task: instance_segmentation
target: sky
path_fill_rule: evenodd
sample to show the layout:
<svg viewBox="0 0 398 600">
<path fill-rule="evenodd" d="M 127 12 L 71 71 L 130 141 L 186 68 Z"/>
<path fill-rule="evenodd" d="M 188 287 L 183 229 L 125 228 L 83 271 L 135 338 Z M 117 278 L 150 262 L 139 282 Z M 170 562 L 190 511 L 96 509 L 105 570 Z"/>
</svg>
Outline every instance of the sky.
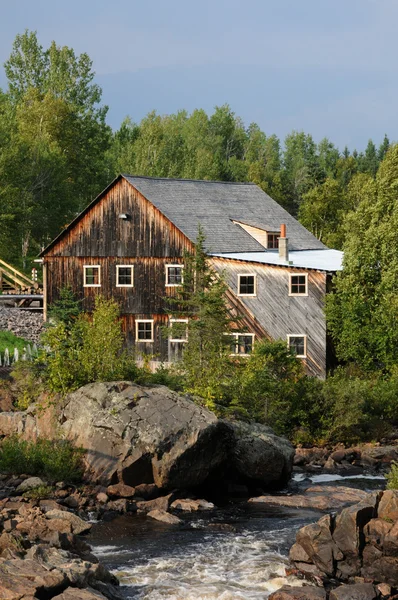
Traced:
<svg viewBox="0 0 398 600">
<path fill-rule="evenodd" d="M 109 107 L 108 122 L 116 130 L 127 114 L 137 123 L 150 111 L 167 114 L 183 109 L 203 108 L 210 113 L 214 107 L 227 103 L 246 125 L 254 121 L 269 135 L 274 133 L 282 139 L 294 129 L 311 133 L 317 142 L 326 136 L 339 147 L 363 149 L 370 137 L 379 145 L 386 132 L 391 140 L 398 141 L 397 99 L 398 95 L 398 0 L 201 0 L 197 3 L 190 0 L 67 0 L 0 0 L 0 65 L 9 57 L 15 36 L 27 29 L 36 31 L 42 47 L 47 48 L 51 41 L 72 47 L 76 53 L 86 52 L 92 60 L 97 82 L 103 88 L 103 100 Z M 8 86 L 4 71 L 0 66 L 0 88 Z"/>
</svg>

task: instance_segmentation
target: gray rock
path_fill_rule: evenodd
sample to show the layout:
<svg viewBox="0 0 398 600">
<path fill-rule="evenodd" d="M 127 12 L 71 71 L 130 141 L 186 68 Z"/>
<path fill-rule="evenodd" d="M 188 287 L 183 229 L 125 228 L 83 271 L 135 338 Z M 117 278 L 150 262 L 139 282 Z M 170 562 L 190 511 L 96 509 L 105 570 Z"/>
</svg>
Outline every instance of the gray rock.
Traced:
<svg viewBox="0 0 398 600">
<path fill-rule="evenodd" d="M 318 587 L 312 586 L 307 586 L 297 587 L 286 585 L 284 586 L 269 596 L 269 600 L 326 600 L 326 593 L 324 589 Z"/>
<path fill-rule="evenodd" d="M 148 513 L 147 516 L 151 518 L 162 522 L 171 525 L 178 525 L 182 523 L 182 521 L 177 517 L 163 510 L 155 509 Z"/>
<path fill-rule="evenodd" d="M 131 487 L 141 484 L 153 484 L 165 490 L 188 488 L 203 484 L 212 474 L 228 470 L 229 478 L 241 483 L 276 484 L 284 482 L 290 474 L 292 466 L 293 449 L 288 441 L 277 437 L 270 428 L 259 425 L 251 425 L 220 420 L 211 412 L 193 402 L 190 398 L 174 392 L 163 386 L 142 387 L 130 382 L 90 384 L 67 396 L 59 419 L 62 434 L 87 450 L 86 460 L 87 474 L 94 480 L 108 486 L 118 480 Z"/>
<path fill-rule="evenodd" d="M 41 478 L 37 477 L 30 477 L 26 479 L 17 487 L 17 492 L 23 493 L 25 492 L 39 487 L 45 485 L 44 481 Z"/>
<path fill-rule="evenodd" d="M 311 486 L 305 490 L 303 494 L 296 494 L 288 496 L 283 496 L 269 495 L 256 497 L 248 499 L 250 503 L 266 504 L 300 508 L 307 508 L 325 511 L 341 508 L 346 505 L 358 502 L 367 497 L 367 493 L 363 490 L 359 490 L 342 486 Z"/>
<path fill-rule="evenodd" d="M 235 440 L 232 451 L 234 467 L 239 475 L 245 480 L 271 483 L 288 480 L 291 474 L 294 454 L 295 450 L 287 439 L 276 436 L 271 428 L 257 423 L 249 424 L 241 422 L 227 423 L 232 428 Z"/>
<path fill-rule="evenodd" d="M 44 514 L 47 519 L 54 519 L 65 520 L 69 522 L 72 527 L 72 532 L 77 535 L 88 531 L 90 530 L 92 525 L 88 522 L 84 521 L 79 517 L 71 512 L 53 509 Z"/>
<path fill-rule="evenodd" d="M 173 501 L 170 507 L 175 510 L 187 512 L 194 512 L 198 511 L 211 510 L 215 508 L 214 504 L 203 499 L 196 500 L 190 499 L 178 499 Z"/>
<path fill-rule="evenodd" d="M 361 584 L 343 585 L 335 589 L 330 592 L 329 600 L 374 600 L 378 597 L 378 593 L 373 585 L 369 583 L 359 583 Z"/>
</svg>

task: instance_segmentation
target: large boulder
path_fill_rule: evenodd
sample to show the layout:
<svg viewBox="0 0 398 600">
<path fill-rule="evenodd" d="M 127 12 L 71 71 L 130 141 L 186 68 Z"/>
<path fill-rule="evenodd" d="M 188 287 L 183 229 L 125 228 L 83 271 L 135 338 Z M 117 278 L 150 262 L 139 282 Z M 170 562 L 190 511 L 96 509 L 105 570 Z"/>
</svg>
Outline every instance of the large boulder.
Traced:
<svg viewBox="0 0 398 600">
<path fill-rule="evenodd" d="M 59 419 L 61 433 L 76 444 L 88 450 L 86 457 L 87 472 L 92 479 L 106 485 L 122 482 L 133 487 L 143 483 L 154 484 L 166 490 L 197 487 L 216 474 L 236 482 L 260 485 L 281 484 L 290 476 L 293 457 L 293 448 L 288 441 L 277 437 L 270 428 L 256 424 L 234 423 L 218 419 L 213 413 L 195 403 L 188 397 L 174 392 L 163 386 L 143 387 L 130 382 L 88 384 L 66 397 Z"/>
<path fill-rule="evenodd" d="M 287 439 L 276 436 L 271 428 L 257 423 L 249 424 L 242 422 L 228 423 L 233 430 L 234 442 L 232 449 L 232 460 L 235 470 L 242 478 L 254 481 L 272 483 L 288 479 L 291 473 L 294 454 L 294 448 Z"/>
</svg>

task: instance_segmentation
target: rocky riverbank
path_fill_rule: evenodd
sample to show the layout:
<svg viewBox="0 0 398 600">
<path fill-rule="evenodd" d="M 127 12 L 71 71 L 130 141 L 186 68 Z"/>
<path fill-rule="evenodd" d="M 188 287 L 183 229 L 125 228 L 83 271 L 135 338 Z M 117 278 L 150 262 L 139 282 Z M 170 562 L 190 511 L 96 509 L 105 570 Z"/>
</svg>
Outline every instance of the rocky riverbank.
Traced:
<svg viewBox="0 0 398 600">
<path fill-rule="evenodd" d="M 398 598 L 398 491 L 389 490 L 368 494 L 358 503 L 343 509 L 337 515 L 327 514 L 315 523 L 301 528 L 296 535 L 296 542 L 291 549 L 290 556 L 294 568 L 293 572 L 316 583 L 318 587 L 309 587 L 307 596 L 304 589 L 286 586 L 271 596 L 270 600 L 277 600 L 322 598 L 332 600 L 369 600 Z"/>
</svg>

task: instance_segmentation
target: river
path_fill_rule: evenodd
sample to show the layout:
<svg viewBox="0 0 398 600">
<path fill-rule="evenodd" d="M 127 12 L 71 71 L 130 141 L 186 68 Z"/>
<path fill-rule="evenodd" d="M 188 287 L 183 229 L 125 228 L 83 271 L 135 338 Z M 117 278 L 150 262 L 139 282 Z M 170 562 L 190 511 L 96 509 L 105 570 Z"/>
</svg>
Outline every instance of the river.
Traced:
<svg viewBox="0 0 398 600">
<path fill-rule="evenodd" d="M 93 527 L 90 539 L 95 554 L 119 577 L 126 600 L 262 600 L 285 583 L 302 585 L 301 581 L 285 575 L 285 568 L 288 564 L 288 551 L 294 541 L 296 532 L 299 528 L 318 519 L 322 513 L 311 510 L 249 505 L 242 501 L 236 501 L 222 508 L 209 512 L 183 514 L 184 525 L 176 529 L 143 516 L 123 516 L 109 522 L 100 522 Z M 312 483 L 338 484 L 370 490 L 384 487 L 384 477 L 367 477 L 345 478 L 327 475 L 312 476 Z M 305 476 L 295 475 L 295 489 L 309 482 L 303 480 Z"/>
</svg>

